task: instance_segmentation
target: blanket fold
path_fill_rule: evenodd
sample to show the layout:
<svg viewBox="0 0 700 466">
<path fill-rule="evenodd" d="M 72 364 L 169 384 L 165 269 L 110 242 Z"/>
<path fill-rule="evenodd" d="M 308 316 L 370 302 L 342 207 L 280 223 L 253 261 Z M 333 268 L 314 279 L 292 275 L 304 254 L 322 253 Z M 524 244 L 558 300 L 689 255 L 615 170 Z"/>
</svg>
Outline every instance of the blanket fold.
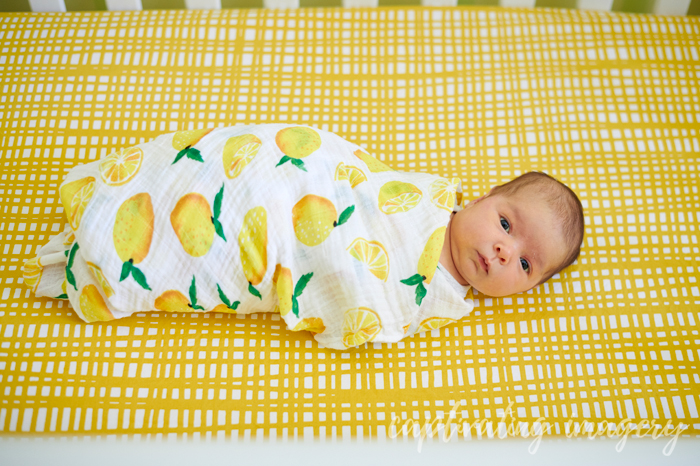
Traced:
<svg viewBox="0 0 700 466">
<path fill-rule="evenodd" d="M 474 305 L 451 286 L 440 273 L 435 273 L 451 212 L 461 205 L 461 181 L 429 174 L 400 172 L 389 168 L 360 147 L 329 132 L 305 126 L 270 124 L 177 132 L 163 135 L 148 143 L 121 150 L 95 162 L 73 167 L 58 190 L 68 222 L 64 231 L 50 240 L 23 268 L 25 282 L 37 295 L 69 300 L 78 315 L 87 322 L 104 321 L 149 311 L 246 313 L 279 312 L 291 330 L 309 330 L 323 346 L 342 350 L 369 342 L 395 342 L 416 332 L 435 329 L 459 319 L 469 313 Z"/>
</svg>

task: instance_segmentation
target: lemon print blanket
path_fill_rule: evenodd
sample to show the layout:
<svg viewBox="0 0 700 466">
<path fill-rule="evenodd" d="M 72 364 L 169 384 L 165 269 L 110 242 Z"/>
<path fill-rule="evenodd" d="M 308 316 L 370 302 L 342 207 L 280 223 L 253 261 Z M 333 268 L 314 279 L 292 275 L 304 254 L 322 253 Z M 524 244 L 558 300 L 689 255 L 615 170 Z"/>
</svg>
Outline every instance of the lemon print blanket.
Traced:
<svg viewBox="0 0 700 466">
<path fill-rule="evenodd" d="M 64 231 L 52 238 L 23 268 L 25 282 L 37 295 L 69 300 L 76 313 L 86 322 L 105 321 L 156 310 L 180 313 L 204 312 L 227 313 L 279 312 L 290 330 L 308 330 L 323 346 L 342 350 L 369 342 L 395 342 L 416 332 L 434 329 L 462 318 L 473 309 L 472 301 L 456 290 L 436 268 L 452 210 L 460 207 L 461 181 L 423 173 L 400 172 L 389 168 L 360 147 L 332 133 L 305 126 L 268 124 L 178 132 L 161 136 L 147 143 L 121 150 L 95 162 L 73 167 L 60 186 L 59 195 L 68 221 Z"/>
</svg>

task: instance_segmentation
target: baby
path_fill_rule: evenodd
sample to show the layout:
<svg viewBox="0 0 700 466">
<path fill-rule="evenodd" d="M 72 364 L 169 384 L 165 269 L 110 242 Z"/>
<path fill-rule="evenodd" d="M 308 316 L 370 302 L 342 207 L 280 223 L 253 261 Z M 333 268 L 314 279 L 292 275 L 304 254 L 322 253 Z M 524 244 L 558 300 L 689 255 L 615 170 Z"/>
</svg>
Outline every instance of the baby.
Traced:
<svg viewBox="0 0 700 466">
<path fill-rule="evenodd" d="M 268 124 L 178 132 L 164 135 L 148 143 L 121 150 L 94 162 L 72 168 L 58 190 L 68 222 L 64 231 L 50 240 L 23 268 L 25 282 L 37 295 L 69 300 L 78 316 L 87 322 L 106 321 L 148 311 L 236 313 L 278 312 L 291 331 L 308 330 L 321 345 L 343 350 L 371 342 L 395 342 L 413 333 L 436 329 L 461 319 L 473 309 L 470 287 L 493 297 L 523 292 L 543 282 L 576 259 L 583 236 L 583 211 L 576 195 L 560 182 L 542 173 L 527 173 L 461 208 L 461 181 L 423 173 L 396 172 L 359 147 L 331 133 L 306 126 Z"/>
<path fill-rule="evenodd" d="M 528 172 L 503 185 L 494 187 L 489 193 L 471 202 L 461 211 L 452 213 L 439 263 L 462 285 L 470 285 L 480 292 L 493 297 L 507 296 L 528 290 L 544 282 L 575 261 L 579 254 L 584 232 L 583 208 L 576 194 L 569 188 L 554 178 L 541 172 Z"/>
</svg>

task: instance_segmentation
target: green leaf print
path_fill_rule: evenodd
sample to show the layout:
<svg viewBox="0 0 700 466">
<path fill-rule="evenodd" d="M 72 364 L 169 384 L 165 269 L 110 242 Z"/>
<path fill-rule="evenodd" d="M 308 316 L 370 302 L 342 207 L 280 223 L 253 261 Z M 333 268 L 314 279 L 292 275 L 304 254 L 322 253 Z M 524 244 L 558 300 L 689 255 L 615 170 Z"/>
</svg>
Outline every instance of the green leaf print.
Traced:
<svg viewBox="0 0 700 466">
<path fill-rule="evenodd" d="M 224 185 L 223 184 L 220 190 L 215 197 L 214 206 L 214 218 L 217 219 L 219 218 L 221 211 L 222 200 L 223 200 Z"/>
<path fill-rule="evenodd" d="M 133 266 L 133 263 L 131 259 L 128 261 L 124 262 L 122 268 L 120 278 L 120 282 L 127 278 L 131 273 L 131 270 Z"/>
<path fill-rule="evenodd" d="M 195 280 L 195 276 L 193 275 L 192 281 L 189 290 L 190 303 L 190 307 L 194 309 L 204 310 L 203 306 L 197 305 L 196 288 Z"/>
<path fill-rule="evenodd" d="M 341 225 L 347 222 L 354 211 L 355 207 L 356 206 L 352 205 L 344 210 L 341 214 L 338 221 L 335 225 L 336 226 Z"/>
<path fill-rule="evenodd" d="M 292 164 L 304 171 L 307 172 L 305 165 L 303 161 L 299 159 L 291 159 Z"/>
<path fill-rule="evenodd" d="M 311 278 L 312 278 L 313 274 L 313 272 L 304 275 L 299 279 L 295 287 L 293 297 L 296 298 L 300 296 Z"/>
<path fill-rule="evenodd" d="M 230 301 L 228 298 L 221 289 L 219 285 L 217 283 L 217 288 L 219 295 L 219 296 L 222 301 L 229 309 L 236 310 L 240 303 L 240 301 L 236 301 L 232 303 Z"/>
<path fill-rule="evenodd" d="M 424 278 L 423 277 L 423 276 L 419 274 L 415 274 L 407 279 L 400 280 L 402 284 L 403 283 L 407 285 L 412 286 L 416 285 L 422 282 Z"/>
<path fill-rule="evenodd" d="M 290 160 L 292 159 L 286 155 L 281 158 L 279 163 L 275 166 L 277 167 L 285 163 Z"/>
<path fill-rule="evenodd" d="M 152 291 L 148 284 L 147 283 L 146 278 L 142 271 L 132 264 L 130 271 L 136 282 L 143 288 L 147 290 Z"/>
<path fill-rule="evenodd" d="M 176 163 L 185 156 L 189 159 L 195 160 L 203 163 L 204 162 L 198 149 L 193 148 L 188 145 L 185 149 L 179 151 L 175 159 L 171 165 Z"/>
<path fill-rule="evenodd" d="M 426 277 L 420 274 L 416 274 L 406 279 L 400 280 L 400 282 L 409 286 L 413 286 L 417 285 L 416 290 L 416 304 L 420 306 L 424 297 L 426 296 L 427 290 L 423 283 L 425 281 Z"/>
<path fill-rule="evenodd" d="M 73 286 L 77 292 L 77 286 L 74 274 L 72 272 L 72 268 L 77 250 L 80 248 L 77 242 L 75 242 L 70 250 L 69 257 L 66 267 L 65 272 L 66 270 L 66 278 L 67 282 Z"/>
<path fill-rule="evenodd" d="M 248 291 L 255 296 L 262 300 L 262 297 L 259 291 L 253 287 L 252 283 L 249 282 L 249 284 Z"/>
</svg>

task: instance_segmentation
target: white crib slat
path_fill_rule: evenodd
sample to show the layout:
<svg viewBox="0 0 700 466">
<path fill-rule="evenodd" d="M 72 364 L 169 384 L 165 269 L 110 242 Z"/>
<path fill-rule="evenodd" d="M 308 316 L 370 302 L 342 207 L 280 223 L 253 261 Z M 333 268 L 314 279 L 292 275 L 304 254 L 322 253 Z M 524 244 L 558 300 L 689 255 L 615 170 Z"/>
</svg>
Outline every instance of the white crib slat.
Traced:
<svg viewBox="0 0 700 466">
<path fill-rule="evenodd" d="M 653 13 L 660 15 L 679 15 L 683 16 L 687 14 L 691 1 L 692 0 L 656 0 L 654 8 Z"/>
<path fill-rule="evenodd" d="M 531 8 L 535 8 L 536 0 L 500 0 L 500 6 L 505 7 Z"/>
<path fill-rule="evenodd" d="M 121 11 L 128 10 L 142 10 L 142 5 L 141 0 L 106 0 L 106 5 L 108 10 L 112 11 L 116 11 L 121 10 Z"/>
<path fill-rule="evenodd" d="M 64 0 L 29 0 L 30 6 L 32 12 L 67 12 Z"/>
<path fill-rule="evenodd" d="M 300 0 L 263 0 L 263 7 L 266 8 L 279 9 L 300 8 Z"/>
<path fill-rule="evenodd" d="M 185 5 L 187 9 L 221 9 L 221 0 L 185 0 Z"/>
<path fill-rule="evenodd" d="M 436 7 L 453 7 L 457 6 L 457 0 L 422 0 L 421 4 L 423 5 L 421 6 Z"/>
<path fill-rule="evenodd" d="M 348 8 L 361 8 L 378 7 L 378 0 L 342 0 L 342 6 Z"/>
<path fill-rule="evenodd" d="M 614 0 L 577 0 L 577 9 L 588 10 L 596 10 L 611 11 L 613 4 Z"/>
</svg>

